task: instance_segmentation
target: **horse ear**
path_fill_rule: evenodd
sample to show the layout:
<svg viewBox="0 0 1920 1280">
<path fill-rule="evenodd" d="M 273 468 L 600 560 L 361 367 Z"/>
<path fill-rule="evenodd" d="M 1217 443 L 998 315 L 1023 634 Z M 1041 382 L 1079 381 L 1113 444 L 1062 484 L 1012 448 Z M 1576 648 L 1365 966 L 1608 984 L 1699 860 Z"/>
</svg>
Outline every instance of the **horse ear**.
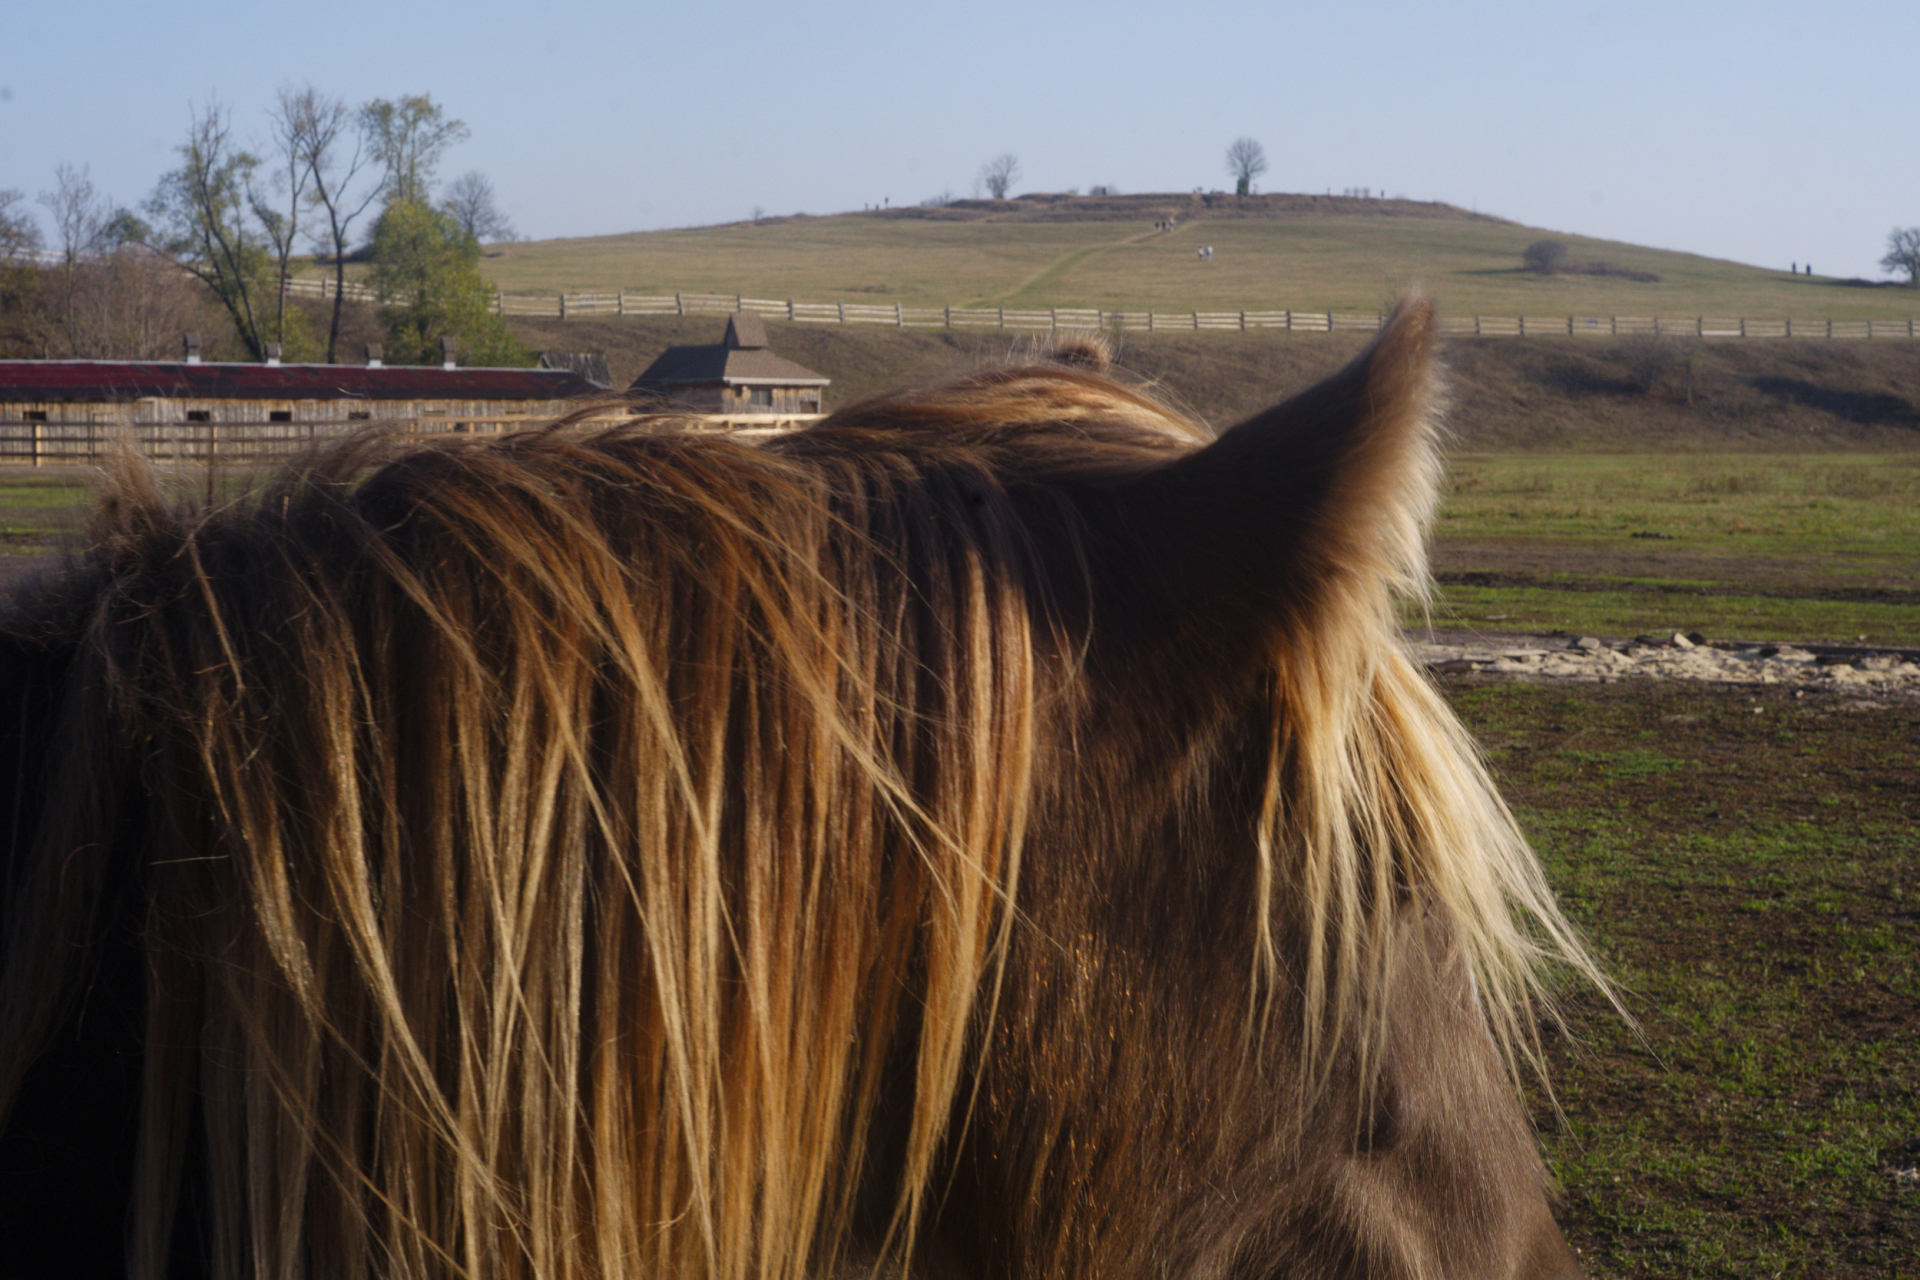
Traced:
<svg viewBox="0 0 1920 1280">
<path fill-rule="evenodd" d="M 1129 513 L 1173 534 L 1166 548 L 1184 563 L 1168 573 L 1191 608 L 1212 616 L 1201 627 L 1251 623 L 1253 632 L 1338 633 L 1340 617 L 1361 624 L 1386 618 L 1396 594 L 1421 594 L 1427 585 L 1425 539 L 1436 502 L 1439 468 L 1435 436 L 1439 393 L 1433 355 L 1435 323 L 1431 305 L 1418 299 L 1401 302 L 1376 340 L 1344 370 L 1319 385 L 1232 428 L 1208 446 L 1139 480 L 1139 497 L 1157 509 Z"/>
</svg>

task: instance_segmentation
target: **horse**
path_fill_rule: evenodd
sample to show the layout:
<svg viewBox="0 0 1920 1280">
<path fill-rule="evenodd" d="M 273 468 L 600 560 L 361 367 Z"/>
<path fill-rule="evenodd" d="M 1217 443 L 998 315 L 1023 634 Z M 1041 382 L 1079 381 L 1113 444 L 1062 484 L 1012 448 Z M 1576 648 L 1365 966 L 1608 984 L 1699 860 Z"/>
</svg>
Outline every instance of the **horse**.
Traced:
<svg viewBox="0 0 1920 1280">
<path fill-rule="evenodd" d="M 178 499 L 136 458 L 115 462 L 81 549 L 13 594 L 0 621 L 6 860 L 0 956 L 0 1266 L 10 1274 L 244 1278 L 995 1276 L 1018 1277 L 1540 1277 L 1577 1275 L 1516 1086 L 1539 1064 L 1538 1020 L 1569 973 L 1603 984 L 1466 733 L 1401 641 L 1398 609 L 1425 591 L 1443 396 L 1431 307 L 1411 300 L 1342 373 L 1218 435 L 1108 369 L 1099 344 L 849 405 L 803 431 L 752 441 L 665 417 L 420 443 L 366 433 L 317 449 L 239 499 Z"/>
</svg>

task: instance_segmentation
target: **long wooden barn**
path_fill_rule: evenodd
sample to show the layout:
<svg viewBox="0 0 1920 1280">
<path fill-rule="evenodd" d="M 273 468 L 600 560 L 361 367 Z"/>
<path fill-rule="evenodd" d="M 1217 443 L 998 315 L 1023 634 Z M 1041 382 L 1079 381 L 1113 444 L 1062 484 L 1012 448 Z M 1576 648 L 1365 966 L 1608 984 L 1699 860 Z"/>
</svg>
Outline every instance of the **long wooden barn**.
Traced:
<svg viewBox="0 0 1920 1280">
<path fill-rule="evenodd" d="M 147 456 L 165 460 L 241 459 L 290 453 L 314 440 L 379 421 L 410 432 L 496 432 L 551 421 L 606 391 L 572 370 L 439 367 L 386 367 L 373 358 L 365 365 L 209 364 L 190 357 L 178 362 L 65 361 L 0 361 L 0 464 L 47 465 L 90 462 L 128 433 Z"/>
</svg>

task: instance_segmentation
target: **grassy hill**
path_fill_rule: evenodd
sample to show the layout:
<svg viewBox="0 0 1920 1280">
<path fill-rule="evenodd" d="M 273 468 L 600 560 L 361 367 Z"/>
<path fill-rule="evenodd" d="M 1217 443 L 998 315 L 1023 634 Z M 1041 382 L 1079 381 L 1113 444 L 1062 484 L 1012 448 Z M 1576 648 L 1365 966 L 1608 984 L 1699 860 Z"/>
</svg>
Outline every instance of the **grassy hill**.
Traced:
<svg viewBox="0 0 1920 1280">
<path fill-rule="evenodd" d="M 1416 283 L 1454 314 L 1732 316 L 1876 319 L 1920 316 L 1920 291 L 1801 275 L 1688 254 L 1550 232 L 1436 203 L 1309 196 L 1143 196 L 1102 198 L 1034 195 L 1004 202 L 963 201 L 944 207 L 787 217 L 710 227 L 512 244 L 491 251 L 482 269 L 509 294 L 604 291 L 737 293 L 766 298 L 899 302 L 909 305 L 1374 311 Z M 1657 276 L 1657 282 L 1588 274 L 1539 275 L 1522 269 L 1521 254 L 1531 242 L 1549 236 L 1567 245 L 1567 260 Z M 1155 230 L 1167 216 L 1175 220 L 1171 231 Z"/>
</svg>

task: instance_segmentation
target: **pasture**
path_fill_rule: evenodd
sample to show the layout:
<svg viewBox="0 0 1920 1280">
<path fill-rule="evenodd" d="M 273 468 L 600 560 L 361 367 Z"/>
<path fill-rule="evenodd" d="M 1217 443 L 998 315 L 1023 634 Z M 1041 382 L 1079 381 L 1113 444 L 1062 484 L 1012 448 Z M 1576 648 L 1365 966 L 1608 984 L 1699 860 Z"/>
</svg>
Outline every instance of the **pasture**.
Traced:
<svg viewBox="0 0 1920 1280">
<path fill-rule="evenodd" d="M 1694 453 L 1470 454 L 1454 458 L 1435 545 L 1443 618 L 1506 631 L 1582 631 L 1608 635 L 1700 630 L 1715 638 L 1920 644 L 1920 454 L 1769 454 L 1723 451 Z"/>
<path fill-rule="evenodd" d="M 1620 983 L 1645 1035 L 1640 1040 L 1595 999 L 1574 999 L 1571 1038 L 1549 1041 L 1552 1080 L 1566 1123 L 1537 1095 L 1534 1115 L 1566 1196 L 1559 1216 L 1591 1277 L 1912 1276 L 1920 1262 L 1920 954 L 1920 800 L 1911 765 L 1920 746 L 1920 704 L 1863 705 L 1827 695 L 1642 682 L 1606 686 L 1446 682 L 1450 699 L 1490 753 L 1497 775 L 1569 912 Z"/>
<path fill-rule="evenodd" d="M 1788 273 L 1788 263 L 1756 266 L 1465 216 L 1393 216 L 1358 211 L 1215 219 L 1199 214 L 1159 233 L 1145 210 L 1135 220 L 1073 220 L 1041 219 L 952 220 L 861 212 L 493 246 L 481 267 L 491 284 L 508 294 L 709 292 L 817 302 L 880 302 L 919 306 L 1092 307 L 1178 311 L 1272 308 L 1374 313 L 1412 285 L 1442 299 L 1452 315 L 1724 316 L 1877 319 L 1912 318 L 1920 308 L 1915 292 Z M 1568 245 L 1568 259 L 1658 275 L 1657 283 L 1599 275 L 1538 275 L 1519 269 L 1526 245 L 1548 236 Z M 1195 251 L 1210 244 L 1215 254 L 1203 262 Z"/>
</svg>

